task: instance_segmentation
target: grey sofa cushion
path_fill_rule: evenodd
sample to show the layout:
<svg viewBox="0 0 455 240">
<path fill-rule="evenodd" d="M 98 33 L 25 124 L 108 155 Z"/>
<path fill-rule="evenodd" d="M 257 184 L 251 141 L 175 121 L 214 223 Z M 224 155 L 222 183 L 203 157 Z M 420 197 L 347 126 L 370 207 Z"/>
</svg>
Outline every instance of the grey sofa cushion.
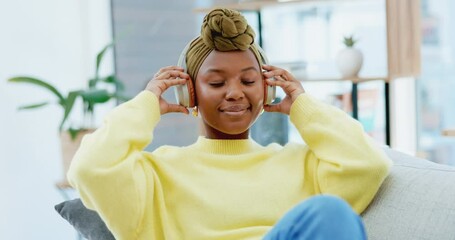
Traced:
<svg viewBox="0 0 455 240">
<path fill-rule="evenodd" d="M 455 168 L 449 166 L 437 164 L 426 160 L 420 159 L 395 151 L 389 149 L 385 149 L 386 152 L 395 163 L 390 174 L 380 189 L 374 200 L 362 215 L 365 223 L 367 234 L 371 240 L 395 239 L 399 240 L 416 239 L 455 239 Z"/>
<path fill-rule="evenodd" d="M 65 201 L 55 206 L 56 211 L 74 227 L 78 233 L 79 233 L 85 238 L 89 240 L 116 240 L 100 217 L 97 212 L 90 210 L 85 207 L 80 199 L 75 199 L 73 200 Z"/>
</svg>

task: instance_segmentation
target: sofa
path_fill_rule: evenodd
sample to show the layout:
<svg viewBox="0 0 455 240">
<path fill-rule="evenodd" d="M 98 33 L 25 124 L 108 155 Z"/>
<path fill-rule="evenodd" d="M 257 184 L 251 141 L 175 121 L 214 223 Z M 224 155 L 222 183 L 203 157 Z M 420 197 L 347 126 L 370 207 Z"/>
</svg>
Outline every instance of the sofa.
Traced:
<svg viewBox="0 0 455 240">
<path fill-rule="evenodd" d="M 386 148 L 385 151 L 394 162 L 390 175 L 385 180 L 375 198 L 369 206 L 362 214 L 366 229 L 369 239 L 387 240 L 389 239 L 404 240 L 411 239 L 415 240 L 419 239 L 424 240 L 430 239 L 439 240 L 455 240 L 455 167 L 438 164 L 422 159 L 417 158 Z"/>
<path fill-rule="evenodd" d="M 455 240 L 455 167 L 438 164 L 422 159 L 416 158 L 385 147 L 386 153 L 394 162 L 391 172 L 384 182 L 376 196 L 369 206 L 362 214 L 368 238 L 372 240 L 415 240 L 420 239 Z M 110 240 L 114 238 L 96 212 L 86 209 L 78 198 L 73 200 L 66 201 L 55 206 L 56 211 L 64 218 L 84 237 L 91 240 Z"/>
</svg>

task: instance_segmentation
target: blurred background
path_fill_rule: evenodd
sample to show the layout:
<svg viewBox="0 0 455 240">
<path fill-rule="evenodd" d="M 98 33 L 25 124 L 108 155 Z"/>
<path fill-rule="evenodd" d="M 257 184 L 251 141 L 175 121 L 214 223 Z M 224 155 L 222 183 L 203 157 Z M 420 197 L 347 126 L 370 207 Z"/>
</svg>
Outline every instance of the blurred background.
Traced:
<svg viewBox="0 0 455 240">
<path fill-rule="evenodd" d="M 419 56 L 410 60 L 419 73 L 393 77 L 390 64 L 391 48 L 390 38 L 391 26 L 386 0 L 292 1 L 265 1 L 155 0 L 151 1 L 139 0 L 65 0 L 18 0 L 13 1 L 0 1 L 0 166 L 0 239 L 77 239 L 76 232 L 53 209 L 55 204 L 78 196 L 73 190 L 61 185 L 64 175 L 59 128 L 64 111 L 58 104 L 58 98 L 48 91 L 28 84 L 10 83 L 8 79 L 18 76 L 29 76 L 47 81 L 66 96 L 69 92 L 85 88 L 94 76 L 114 76 L 122 82 L 123 95 L 133 97 L 143 89 L 151 76 L 163 66 L 175 65 L 184 46 L 199 33 L 200 24 L 207 9 L 215 5 L 232 6 L 240 8 L 258 34 L 257 41 L 263 46 L 271 63 L 286 68 L 299 78 L 308 93 L 353 114 L 352 97 L 354 82 L 341 78 L 336 65 L 337 54 L 344 48 L 343 37 L 352 35 L 357 41 L 355 47 L 363 53 L 363 64 L 359 74 L 361 82 L 355 84 L 359 119 L 368 133 L 380 144 L 439 163 L 455 165 L 455 136 L 449 136 L 455 128 L 455 47 L 455 2 L 448 0 L 430 0 L 410 1 L 418 7 L 411 12 L 416 29 L 404 24 L 403 29 L 412 29 L 418 48 L 411 51 Z M 163 144 L 186 145 L 192 143 L 200 132 L 197 118 L 175 114 L 164 115 L 155 132 L 155 141 L 146 149 L 151 150 Z M 264 115 L 254 127 L 251 135 L 260 143 L 302 141 L 286 116 Z M 76 128 L 87 121 L 82 98 L 77 98 L 64 127 Z M 91 127 L 98 127 L 106 113 L 121 101 L 111 100 L 98 105 L 89 120 Z M 42 102 L 47 100 L 56 103 L 39 109 L 17 110 L 20 106 Z M 96 74 L 96 59 L 101 50 L 112 41 L 114 46 L 107 49 Z M 107 90 L 113 90 L 106 78 L 100 78 Z M 168 91 L 165 97 L 173 102 L 173 91 Z M 250 9 L 244 6 L 256 6 Z"/>
</svg>

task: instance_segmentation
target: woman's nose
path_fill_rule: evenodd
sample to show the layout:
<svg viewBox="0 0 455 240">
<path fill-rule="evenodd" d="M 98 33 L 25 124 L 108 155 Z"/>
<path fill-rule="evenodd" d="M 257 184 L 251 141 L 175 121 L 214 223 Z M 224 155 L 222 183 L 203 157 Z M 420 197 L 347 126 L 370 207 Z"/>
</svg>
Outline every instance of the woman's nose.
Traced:
<svg viewBox="0 0 455 240">
<path fill-rule="evenodd" d="M 228 86 L 226 94 L 226 99 L 229 100 L 237 100 L 242 98 L 245 96 L 243 91 L 243 87 L 241 84 L 233 83 Z"/>
</svg>

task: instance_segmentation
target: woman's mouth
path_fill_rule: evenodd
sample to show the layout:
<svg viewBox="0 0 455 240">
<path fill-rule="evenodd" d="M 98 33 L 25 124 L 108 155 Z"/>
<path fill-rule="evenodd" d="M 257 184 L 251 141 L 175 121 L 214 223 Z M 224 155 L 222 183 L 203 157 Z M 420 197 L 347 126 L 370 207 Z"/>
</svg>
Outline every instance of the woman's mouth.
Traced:
<svg viewBox="0 0 455 240">
<path fill-rule="evenodd" d="M 221 109 L 221 112 L 227 115 L 232 116 L 240 116 L 247 112 L 250 108 L 249 106 L 241 105 L 231 105 L 233 106 L 228 106 Z"/>
</svg>

